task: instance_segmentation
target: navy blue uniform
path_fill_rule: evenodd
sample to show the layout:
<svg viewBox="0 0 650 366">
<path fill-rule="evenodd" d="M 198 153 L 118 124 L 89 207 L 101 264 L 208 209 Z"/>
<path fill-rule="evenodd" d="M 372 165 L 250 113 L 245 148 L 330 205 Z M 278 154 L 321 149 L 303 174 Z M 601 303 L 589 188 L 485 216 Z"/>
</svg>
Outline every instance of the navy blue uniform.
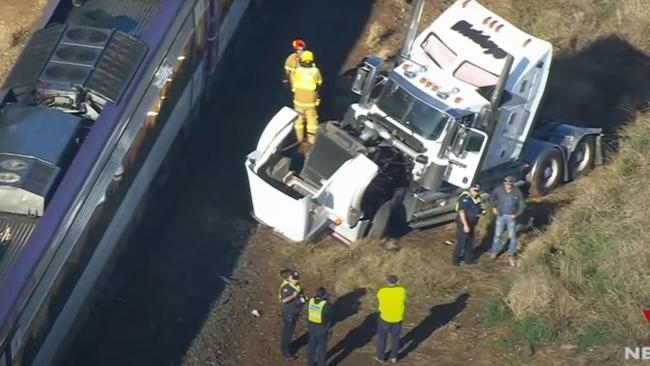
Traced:
<svg viewBox="0 0 650 366">
<path fill-rule="evenodd" d="M 479 218 L 482 212 L 481 201 L 480 197 L 472 198 L 469 193 L 464 193 L 459 197 L 458 208 L 459 213 L 456 220 L 457 224 L 457 239 L 452 258 L 452 264 L 457 265 L 462 252 L 464 252 L 463 256 L 466 263 L 474 263 L 474 243 L 475 228 L 478 224 Z M 465 214 L 466 220 L 469 227 L 469 232 L 465 234 L 463 224 L 460 218 L 460 213 L 462 210 Z"/>
<path fill-rule="evenodd" d="M 293 353 L 290 346 L 294 331 L 296 327 L 297 321 L 302 309 L 304 301 L 304 297 L 302 294 L 302 290 L 299 285 L 294 286 L 290 285 L 287 281 L 283 281 L 280 288 L 279 295 L 280 301 L 296 293 L 300 295 L 290 302 L 282 304 L 282 317 L 283 323 L 281 339 L 281 353 L 287 358 L 293 357 Z"/>
<path fill-rule="evenodd" d="M 309 302 L 308 309 L 308 332 L 307 363 L 308 366 L 326 366 L 327 350 L 327 342 L 332 322 L 331 306 L 328 299 L 322 300 L 313 300 Z M 314 319 L 314 314 L 320 314 L 317 319 Z M 320 309 L 316 305 L 320 305 Z"/>
</svg>

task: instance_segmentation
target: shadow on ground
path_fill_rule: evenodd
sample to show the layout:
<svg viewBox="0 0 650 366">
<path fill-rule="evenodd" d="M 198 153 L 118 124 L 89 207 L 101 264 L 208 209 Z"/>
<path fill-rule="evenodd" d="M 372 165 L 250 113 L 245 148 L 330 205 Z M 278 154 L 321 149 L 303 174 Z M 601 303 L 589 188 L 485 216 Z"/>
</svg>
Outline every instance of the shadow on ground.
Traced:
<svg viewBox="0 0 650 366">
<path fill-rule="evenodd" d="M 404 358 L 411 352 L 415 350 L 418 346 L 432 335 L 434 331 L 450 322 L 466 308 L 470 295 L 465 292 L 456 298 L 454 302 L 434 306 L 430 309 L 430 313 L 415 327 L 406 334 L 400 341 L 401 347 L 400 354 L 400 358 Z"/>
<path fill-rule="evenodd" d="M 569 121 L 573 124 L 603 128 L 606 134 L 615 135 L 618 128 L 633 117 L 635 112 L 646 107 L 650 96 L 650 57 L 617 35 L 611 35 L 597 40 L 582 50 L 556 56 L 551 67 L 546 94 L 541 109 L 543 115 Z"/>
<path fill-rule="evenodd" d="M 338 365 L 353 352 L 358 349 L 363 347 L 370 342 L 373 337 L 376 333 L 376 328 L 377 314 L 373 313 L 366 316 L 362 322 L 355 328 L 349 331 L 344 338 L 328 351 L 328 365 L 333 366 Z"/>
<path fill-rule="evenodd" d="M 325 79 L 323 99 L 326 106 L 338 72 L 364 27 L 374 0 L 316 0 L 312 1 L 268 0 L 255 7 L 255 12 L 248 15 L 229 52 L 230 57 L 221 64 L 221 80 L 216 86 L 215 94 L 195 131 L 182 163 L 190 170 L 180 175 L 181 183 L 163 196 L 150 197 L 152 201 L 170 200 L 164 209 L 148 209 L 145 214 L 147 230 L 141 230 L 118 261 L 115 273 L 109 280 L 111 291 L 105 291 L 88 321 L 73 344 L 63 363 L 67 365 L 180 365 L 191 343 L 201 331 L 212 304 L 223 290 L 254 227 L 254 223 L 249 219 L 250 204 L 247 181 L 243 164 L 245 155 L 253 149 L 263 128 L 274 113 L 292 100 L 282 85 L 283 62 L 290 50 L 291 39 L 302 36 L 314 52 Z"/>
</svg>

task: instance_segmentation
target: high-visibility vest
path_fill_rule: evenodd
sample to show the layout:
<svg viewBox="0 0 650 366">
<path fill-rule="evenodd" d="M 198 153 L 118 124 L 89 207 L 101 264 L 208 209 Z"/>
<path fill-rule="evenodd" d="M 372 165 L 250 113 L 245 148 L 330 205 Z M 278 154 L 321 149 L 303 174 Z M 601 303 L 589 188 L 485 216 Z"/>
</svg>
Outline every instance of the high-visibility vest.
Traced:
<svg viewBox="0 0 650 366">
<path fill-rule="evenodd" d="M 327 302 L 326 300 L 322 300 L 318 303 L 314 300 L 316 299 L 312 298 L 309 300 L 308 313 L 308 321 L 315 324 L 322 324 L 322 315 L 323 309 Z"/>
<path fill-rule="evenodd" d="M 406 292 L 405 288 L 400 286 L 390 286 L 379 289 L 377 296 L 379 304 L 379 311 L 381 319 L 390 323 L 397 323 L 403 320 L 405 310 Z"/>
<path fill-rule="evenodd" d="M 282 288 L 286 285 L 288 285 L 294 289 L 297 293 L 301 293 L 302 292 L 301 287 L 299 284 L 293 285 L 288 281 L 287 280 L 283 280 L 280 286 L 278 296 L 279 301 L 282 302 Z"/>
<path fill-rule="evenodd" d="M 480 196 L 476 197 L 472 197 L 470 193 L 466 191 L 463 191 L 458 197 L 458 199 L 455 207 L 455 211 L 459 211 L 460 207 L 460 201 L 461 201 L 463 197 L 467 196 L 473 200 L 474 204 L 479 204 L 481 203 L 481 199 Z"/>
<path fill-rule="evenodd" d="M 292 85 L 292 89 L 295 93 L 296 90 L 309 91 L 316 91 L 318 86 L 322 83 L 321 77 L 319 69 L 315 66 L 309 67 L 298 66 L 295 71 L 293 75 Z"/>
</svg>

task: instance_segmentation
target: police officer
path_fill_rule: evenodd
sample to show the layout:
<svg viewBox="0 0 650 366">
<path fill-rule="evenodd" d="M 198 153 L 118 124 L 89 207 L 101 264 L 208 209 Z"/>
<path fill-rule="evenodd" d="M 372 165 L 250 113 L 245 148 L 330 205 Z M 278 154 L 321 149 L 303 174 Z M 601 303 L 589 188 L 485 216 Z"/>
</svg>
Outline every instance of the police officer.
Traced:
<svg viewBox="0 0 650 366">
<path fill-rule="evenodd" d="M 303 305 L 307 301 L 299 282 L 299 274 L 296 270 L 286 269 L 280 272 L 283 279 L 279 291 L 279 299 L 282 305 L 282 317 L 283 323 L 281 339 L 281 350 L 284 357 L 288 360 L 293 360 L 297 359 L 290 346 L 295 327 Z"/>
<path fill-rule="evenodd" d="M 331 306 L 325 289 L 321 287 L 317 291 L 314 297 L 309 300 L 308 307 L 308 333 L 307 366 L 314 366 L 314 362 L 317 360 L 317 366 L 326 366 L 327 341 L 332 322 Z"/>
<path fill-rule="evenodd" d="M 477 226 L 482 210 L 480 194 L 480 184 L 473 184 L 468 191 L 461 193 L 456 208 L 458 212 L 457 219 L 457 239 L 452 258 L 452 264 L 457 266 L 462 252 L 464 252 L 463 257 L 467 264 L 475 264 L 474 253 L 474 243 L 475 227 Z"/>
<path fill-rule="evenodd" d="M 375 359 L 381 363 L 385 363 L 385 350 L 387 337 L 389 333 L 391 337 L 391 344 L 390 359 L 392 363 L 396 363 L 399 355 L 401 326 L 405 311 L 406 295 L 406 291 L 404 287 L 398 285 L 398 280 L 396 275 L 387 275 L 387 286 L 380 288 L 377 293 L 379 316 L 377 328 L 377 336 L 376 354 Z"/>
</svg>

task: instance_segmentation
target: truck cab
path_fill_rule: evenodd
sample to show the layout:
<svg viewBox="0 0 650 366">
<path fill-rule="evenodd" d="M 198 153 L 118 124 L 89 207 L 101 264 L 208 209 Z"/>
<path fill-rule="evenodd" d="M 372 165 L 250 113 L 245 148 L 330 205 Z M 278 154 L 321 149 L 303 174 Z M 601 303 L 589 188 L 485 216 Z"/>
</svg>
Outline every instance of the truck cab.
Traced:
<svg viewBox="0 0 650 366">
<path fill-rule="evenodd" d="M 579 128 L 552 120 L 543 135 L 531 136 L 546 84 L 552 57 L 552 44 L 525 33 L 473 0 L 458 0 L 418 36 L 414 35 L 424 1 L 414 4 L 414 15 L 400 59 L 393 68 L 386 70 L 383 60 L 369 55 L 358 70 L 352 90 L 360 96 L 359 101 L 351 105 L 343 119 L 322 124 L 311 152 L 299 163 L 287 153 L 287 135 L 293 120 L 289 109 L 281 111 L 267 127 L 257 148 L 247 159 L 255 216 L 292 240 L 307 240 L 325 227 L 329 227 L 334 235 L 349 242 L 365 236 L 382 237 L 393 218 L 415 229 L 453 220 L 457 195 L 476 181 L 488 188 L 493 187 L 507 175 L 512 175 L 534 184 L 533 190 L 543 194 L 550 192 L 558 183 L 573 178 L 568 172 L 570 160 L 584 169 L 593 162 L 594 149 L 600 130 Z M 278 192 L 295 193 L 294 199 L 306 201 L 290 215 L 291 201 Z M 260 184 L 276 188 L 262 190 Z M 260 158 L 266 163 L 272 166 L 260 166 Z M 576 157 L 583 150 L 581 161 Z"/>
</svg>

